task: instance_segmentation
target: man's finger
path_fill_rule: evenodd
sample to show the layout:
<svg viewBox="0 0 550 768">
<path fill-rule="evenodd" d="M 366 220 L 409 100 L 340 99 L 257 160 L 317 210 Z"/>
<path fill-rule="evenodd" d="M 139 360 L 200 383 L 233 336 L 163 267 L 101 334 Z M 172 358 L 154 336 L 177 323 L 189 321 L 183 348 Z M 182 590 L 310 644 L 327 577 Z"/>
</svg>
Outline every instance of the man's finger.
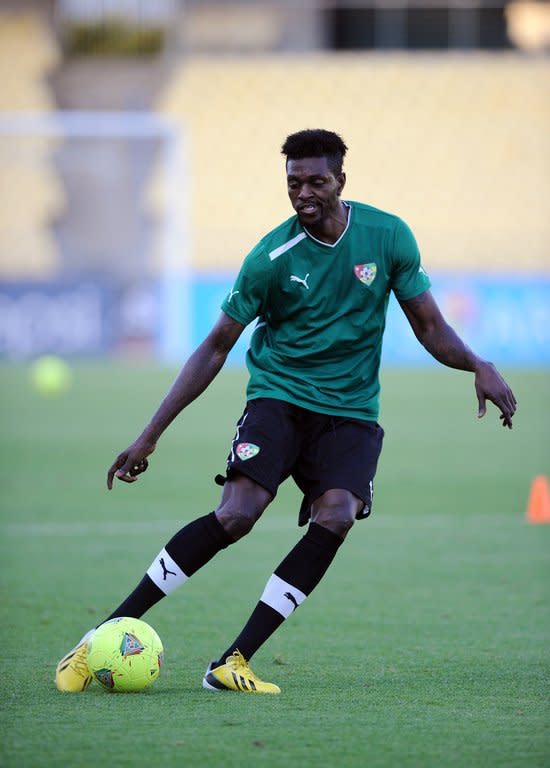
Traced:
<svg viewBox="0 0 550 768">
<path fill-rule="evenodd" d="M 142 461 L 137 461 L 130 456 L 120 457 L 126 460 L 119 460 L 118 466 L 115 475 L 116 478 L 125 482 L 130 483 L 135 482 L 137 473 L 138 475 L 140 471 L 140 466 L 144 466 Z"/>
<path fill-rule="evenodd" d="M 108 489 L 111 490 L 113 486 L 113 482 L 115 477 L 126 482 L 134 482 L 135 476 L 147 468 L 147 460 L 136 461 L 128 456 L 127 452 L 122 452 L 117 458 L 108 471 L 107 484 Z"/>
<path fill-rule="evenodd" d="M 125 471 L 124 469 L 120 469 L 115 473 L 115 477 L 120 480 L 127 483 L 132 483 L 136 481 L 137 477 L 132 475 L 129 470 Z"/>
<path fill-rule="evenodd" d="M 508 426 L 511 430 L 512 426 L 512 418 L 516 410 L 516 403 L 511 390 L 508 390 L 502 398 L 502 402 L 498 404 L 505 421 L 505 426 Z"/>
<path fill-rule="evenodd" d="M 501 419 L 503 427 L 507 427 L 512 430 L 512 417 L 513 413 L 502 408 L 501 409 L 501 413 L 499 417 Z"/>
<path fill-rule="evenodd" d="M 504 413 L 503 416 L 503 426 L 507 427 L 512 430 L 512 414 L 510 413 Z"/>
<path fill-rule="evenodd" d="M 482 418 L 486 413 L 486 399 L 484 394 L 478 394 L 478 418 Z"/>
<path fill-rule="evenodd" d="M 113 480 L 116 472 L 120 467 L 123 460 L 118 458 L 109 469 L 107 477 L 107 486 L 110 491 L 113 486 Z"/>
</svg>

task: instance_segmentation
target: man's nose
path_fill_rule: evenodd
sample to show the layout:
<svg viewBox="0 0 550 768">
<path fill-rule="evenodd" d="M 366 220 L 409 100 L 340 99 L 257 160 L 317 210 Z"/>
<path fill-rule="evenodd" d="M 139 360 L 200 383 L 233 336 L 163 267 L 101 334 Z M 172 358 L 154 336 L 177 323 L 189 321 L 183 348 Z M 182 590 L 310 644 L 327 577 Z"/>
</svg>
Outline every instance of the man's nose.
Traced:
<svg viewBox="0 0 550 768">
<path fill-rule="evenodd" d="M 311 187 L 308 183 L 304 183 L 301 187 L 299 192 L 298 197 L 302 199 L 306 199 L 310 197 L 311 195 Z"/>
</svg>

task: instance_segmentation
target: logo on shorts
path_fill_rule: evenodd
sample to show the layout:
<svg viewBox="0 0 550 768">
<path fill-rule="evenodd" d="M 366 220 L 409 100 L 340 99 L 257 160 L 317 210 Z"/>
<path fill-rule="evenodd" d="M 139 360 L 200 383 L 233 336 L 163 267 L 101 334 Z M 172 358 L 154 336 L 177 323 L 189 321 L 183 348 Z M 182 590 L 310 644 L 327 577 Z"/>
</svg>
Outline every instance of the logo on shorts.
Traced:
<svg viewBox="0 0 550 768">
<path fill-rule="evenodd" d="M 260 447 L 254 444 L 250 443 L 239 443 L 236 448 L 236 454 L 243 462 L 257 455 L 260 451 Z"/>
<path fill-rule="evenodd" d="M 364 264 L 355 265 L 354 272 L 357 278 L 365 285 L 370 286 L 373 282 L 376 276 L 377 272 L 377 265 L 374 263 L 370 263 Z"/>
</svg>

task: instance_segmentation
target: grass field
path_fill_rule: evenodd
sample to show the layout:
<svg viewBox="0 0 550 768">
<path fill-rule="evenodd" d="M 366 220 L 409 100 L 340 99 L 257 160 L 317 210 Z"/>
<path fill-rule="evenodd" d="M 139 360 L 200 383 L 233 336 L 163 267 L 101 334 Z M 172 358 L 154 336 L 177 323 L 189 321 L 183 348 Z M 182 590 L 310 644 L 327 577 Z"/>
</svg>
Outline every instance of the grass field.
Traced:
<svg viewBox="0 0 550 768">
<path fill-rule="evenodd" d="M 275 566 L 300 535 L 295 525 L 299 493 L 288 483 L 250 536 L 221 554 L 173 596 L 157 605 L 145 617 L 158 631 L 165 645 L 166 663 L 158 683 L 139 695 L 109 695 L 94 686 L 84 695 L 58 694 L 52 682 L 55 662 L 91 626 L 99 622 L 139 580 L 155 554 L 182 522 L 213 510 L 219 493 L 211 478 L 222 469 L 235 422 L 242 408 L 243 373 L 228 370 L 171 428 L 160 443 L 149 470 L 135 485 L 106 490 L 105 473 L 114 456 L 137 435 L 172 379 L 174 371 L 109 365 L 76 367 L 73 389 L 61 398 L 46 400 L 31 391 L 24 367 L 0 367 L 2 435 L 0 453 L 2 598 L 1 605 L 2 669 L 0 766 L 39 766 L 266 766 L 404 768 L 550 767 L 549 668 L 550 655 L 549 566 L 550 526 L 526 524 L 524 514 L 532 476 L 550 472 L 550 379 L 547 372 L 510 371 L 508 378 L 520 401 L 513 432 L 501 429 L 494 407 L 479 423 L 470 375 L 442 369 L 384 373 L 381 421 L 387 433 L 377 480 L 373 518 L 356 526 L 321 586 L 254 658 L 254 670 L 284 689 L 278 698 L 204 692 L 200 684 L 205 665 L 236 635 Z"/>
</svg>

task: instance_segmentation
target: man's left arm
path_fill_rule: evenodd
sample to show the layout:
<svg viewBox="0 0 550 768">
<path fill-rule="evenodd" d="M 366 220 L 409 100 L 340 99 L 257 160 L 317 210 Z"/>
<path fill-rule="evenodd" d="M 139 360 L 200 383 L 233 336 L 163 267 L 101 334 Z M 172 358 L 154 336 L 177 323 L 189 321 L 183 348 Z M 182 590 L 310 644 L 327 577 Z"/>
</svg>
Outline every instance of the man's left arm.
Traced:
<svg viewBox="0 0 550 768">
<path fill-rule="evenodd" d="M 500 418 L 504 427 L 512 428 L 512 418 L 515 412 L 517 403 L 512 391 L 493 364 L 480 358 L 467 346 L 447 323 L 430 291 L 426 290 L 413 298 L 399 302 L 418 340 L 437 361 L 450 367 L 475 373 L 475 388 L 479 405 L 478 418 L 486 414 L 486 400 L 492 401 L 501 412 Z"/>
</svg>

